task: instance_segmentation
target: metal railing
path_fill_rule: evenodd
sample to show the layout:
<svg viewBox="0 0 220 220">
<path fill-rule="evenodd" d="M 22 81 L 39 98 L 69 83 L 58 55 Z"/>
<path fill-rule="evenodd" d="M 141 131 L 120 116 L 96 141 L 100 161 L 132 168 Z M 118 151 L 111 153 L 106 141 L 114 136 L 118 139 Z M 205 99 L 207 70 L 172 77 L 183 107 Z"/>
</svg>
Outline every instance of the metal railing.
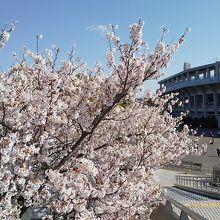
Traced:
<svg viewBox="0 0 220 220">
<path fill-rule="evenodd" d="M 168 212 L 178 220 L 192 220 L 190 219 L 197 220 L 209 220 L 205 218 L 192 210 L 191 210 L 175 200 L 169 197 L 167 197 L 166 205 L 165 206 Z"/>
<path fill-rule="evenodd" d="M 193 86 L 203 85 L 206 84 L 219 83 L 219 79 L 218 77 L 214 77 L 212 78 L 196 79 L 187 80 L 181 81 L 175 82 L 177 83 L 167 84 L 166 87 L 166 92 L 169 92 L 179 89 L 186 87 Z"/>
<path fill-rule="evenodd" d="M 214 181 L 212 176 L 194 176 L 180 175 L 176 175 L 176 185 L 178 186 L 182 186 L 197 190 L 202 190 L 202 191 L 210 193 L 211 192 L 213 193 L 220 194 L 220 180 L 218 177 L 217 181 Z"/>
</svg>

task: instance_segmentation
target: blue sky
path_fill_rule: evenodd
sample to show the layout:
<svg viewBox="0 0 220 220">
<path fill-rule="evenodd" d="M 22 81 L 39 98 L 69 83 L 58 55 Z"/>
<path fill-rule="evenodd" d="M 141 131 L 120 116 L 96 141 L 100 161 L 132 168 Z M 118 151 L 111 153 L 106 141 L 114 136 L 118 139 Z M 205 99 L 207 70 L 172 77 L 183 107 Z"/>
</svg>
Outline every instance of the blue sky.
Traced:
<svg viewBox="0 0 220 220">
<path fill-rule="evenodd" d="M 119 34 L 124 41 L 128 39 L 129 24 L 136 22 L 139 17 L 143 18 L 145 25 L 143 33 L 145 41 L 148 42 L 150 51 L 160 37 L 160 29 L 164 24 L 170 31 L 166 38 L 167 42 L 178 39 L 178 37 L 186 28 L 191 26 L 192 30 L 188 35 L 185 43 L 177 52 L 174 56 L 174 58 L 166 72 L 166 77 L 181 71 L 184 62 L 190 62 L 192 66 L 202 65 L 220 60 L 220 0 L 186 0 L 182 1 L 176 0 L 71 0 L 13 0 L 1 0 L 0 27 L 3 27 L 6 22 L 10 22 L 14 20 L 18 20 L 16 31 L 12 35 L 8 43 L 4 49 L 0 50 L 0 63 L 5 71 L 13 62 L 12 51 L 22 55 L 22 48 L 26 46 L 34 50 L 36 46 L 35 34 L 42 33 L 44 37 L 40 42 L 40 51 L 55 45 L 59 46 L 62 51 L 61 56 L 72 47 L 75 42 L 76 46 L 76 55 L 80 57 L 86 62 L 88 66 L 93 66 L 97 61 L 105 64 L 105 56 L 108 46 L 108 42 L 100 33 L 94 30 L 97 25 L 119 24 Z M 157 81 L 150 81 L 145 85 L 153 90 L 158 87 Z"/>
</svg>

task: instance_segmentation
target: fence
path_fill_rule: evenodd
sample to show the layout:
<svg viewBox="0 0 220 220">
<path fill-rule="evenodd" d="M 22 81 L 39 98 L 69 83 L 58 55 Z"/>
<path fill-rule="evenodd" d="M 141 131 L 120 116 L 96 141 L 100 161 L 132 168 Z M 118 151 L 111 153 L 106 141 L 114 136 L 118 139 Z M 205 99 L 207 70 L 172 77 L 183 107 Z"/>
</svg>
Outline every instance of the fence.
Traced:
<svg viewBox="0 0 220 220">
<path fill-rule="evenodd" d="M 220 178 L 217 179 L 217 181 L 213 181 L 213 177 L 211 176 L 194 176 L 180 175 L 176 175 L 176 185 L 178 186 L 182 186 L 197 190 L 201 190 L 204 192 L 220 194 Z"/>
</svg>

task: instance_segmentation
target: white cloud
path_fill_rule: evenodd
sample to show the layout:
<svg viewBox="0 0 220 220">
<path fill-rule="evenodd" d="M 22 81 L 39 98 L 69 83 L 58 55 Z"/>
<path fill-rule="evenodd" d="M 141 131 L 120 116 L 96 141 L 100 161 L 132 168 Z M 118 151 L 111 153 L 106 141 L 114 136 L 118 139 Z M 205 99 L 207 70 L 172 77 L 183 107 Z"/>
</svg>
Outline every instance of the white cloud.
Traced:
<svg viewBox="0 0 220 220">
<path fill-rule="evenodd" d="M 101 35 L 105 35 L 107 30 L 108 30 L 107 26 L 106 25 L 102 25 L 100 24 L 98 25 L 91 25 L 87 27 L 86 28 L 87 31 L 90 31 L 96 33 L 101 33 Z"/>
</svg>

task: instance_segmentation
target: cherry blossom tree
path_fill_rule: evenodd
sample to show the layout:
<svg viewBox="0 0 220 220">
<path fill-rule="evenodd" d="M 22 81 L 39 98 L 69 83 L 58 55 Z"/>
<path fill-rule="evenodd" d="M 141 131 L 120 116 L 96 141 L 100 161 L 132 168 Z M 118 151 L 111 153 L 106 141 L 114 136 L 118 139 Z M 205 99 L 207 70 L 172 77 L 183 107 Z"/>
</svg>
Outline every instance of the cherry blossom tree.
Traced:
<svg viewBox="0 0 220 220">
<path fill-rule="evenodd" d="M 176 50 L 183 43 L 186 31 L 176 43 L 166 45 L 163 39 L 166 29 L 162 29 L 162 36 L 152 52 L 148 52 L 147 47 L 142 38 L 143 21 L 140 20 L 130 26 L 130 42 L 123 44 L 116 33 L 116 26 L 110 26 L 107 36 L 110 45 L 107 55 L 109 72 L 105 73 L 100 64 L 89 70 L 83 65 L 79 59 L 74 59 L 73 50 L 69 54 L 69 59 L 62 60 L 60 66 L 55 65 L 59 49 L 47 50 L 42 54 L 26 49 L 24 52 L 27 58 L 11 66 L 9 72 L 0 74 L 0 185 L 0 219 L 19 219 L 28 207 L 47 207 L 44 219 L 67 219 L 69 215 L 76 219 L 88 220 L 97 219 L 149 219 L 152 211 L 163 199 L 162 192 L 155 178 L 154 171 L 166 163 L 179 160 L 185 155 L 191 153 L 199 154 L 205 149 L 197 145 L 195 140 L 189 138 L 189 130 L 187 126 L 183 126 L 181 132 L 177 129 L 181 123 L 182 117 L 174 118 L 168 113 L 175 102 L 173 97 L 169 95 L 152 95 L 147 92 L 143 100 L 136 99 L 136 93 L 146 80 L 158 78 L 161 74 L 161 69 L 167 66 Z"/>
</svg>

